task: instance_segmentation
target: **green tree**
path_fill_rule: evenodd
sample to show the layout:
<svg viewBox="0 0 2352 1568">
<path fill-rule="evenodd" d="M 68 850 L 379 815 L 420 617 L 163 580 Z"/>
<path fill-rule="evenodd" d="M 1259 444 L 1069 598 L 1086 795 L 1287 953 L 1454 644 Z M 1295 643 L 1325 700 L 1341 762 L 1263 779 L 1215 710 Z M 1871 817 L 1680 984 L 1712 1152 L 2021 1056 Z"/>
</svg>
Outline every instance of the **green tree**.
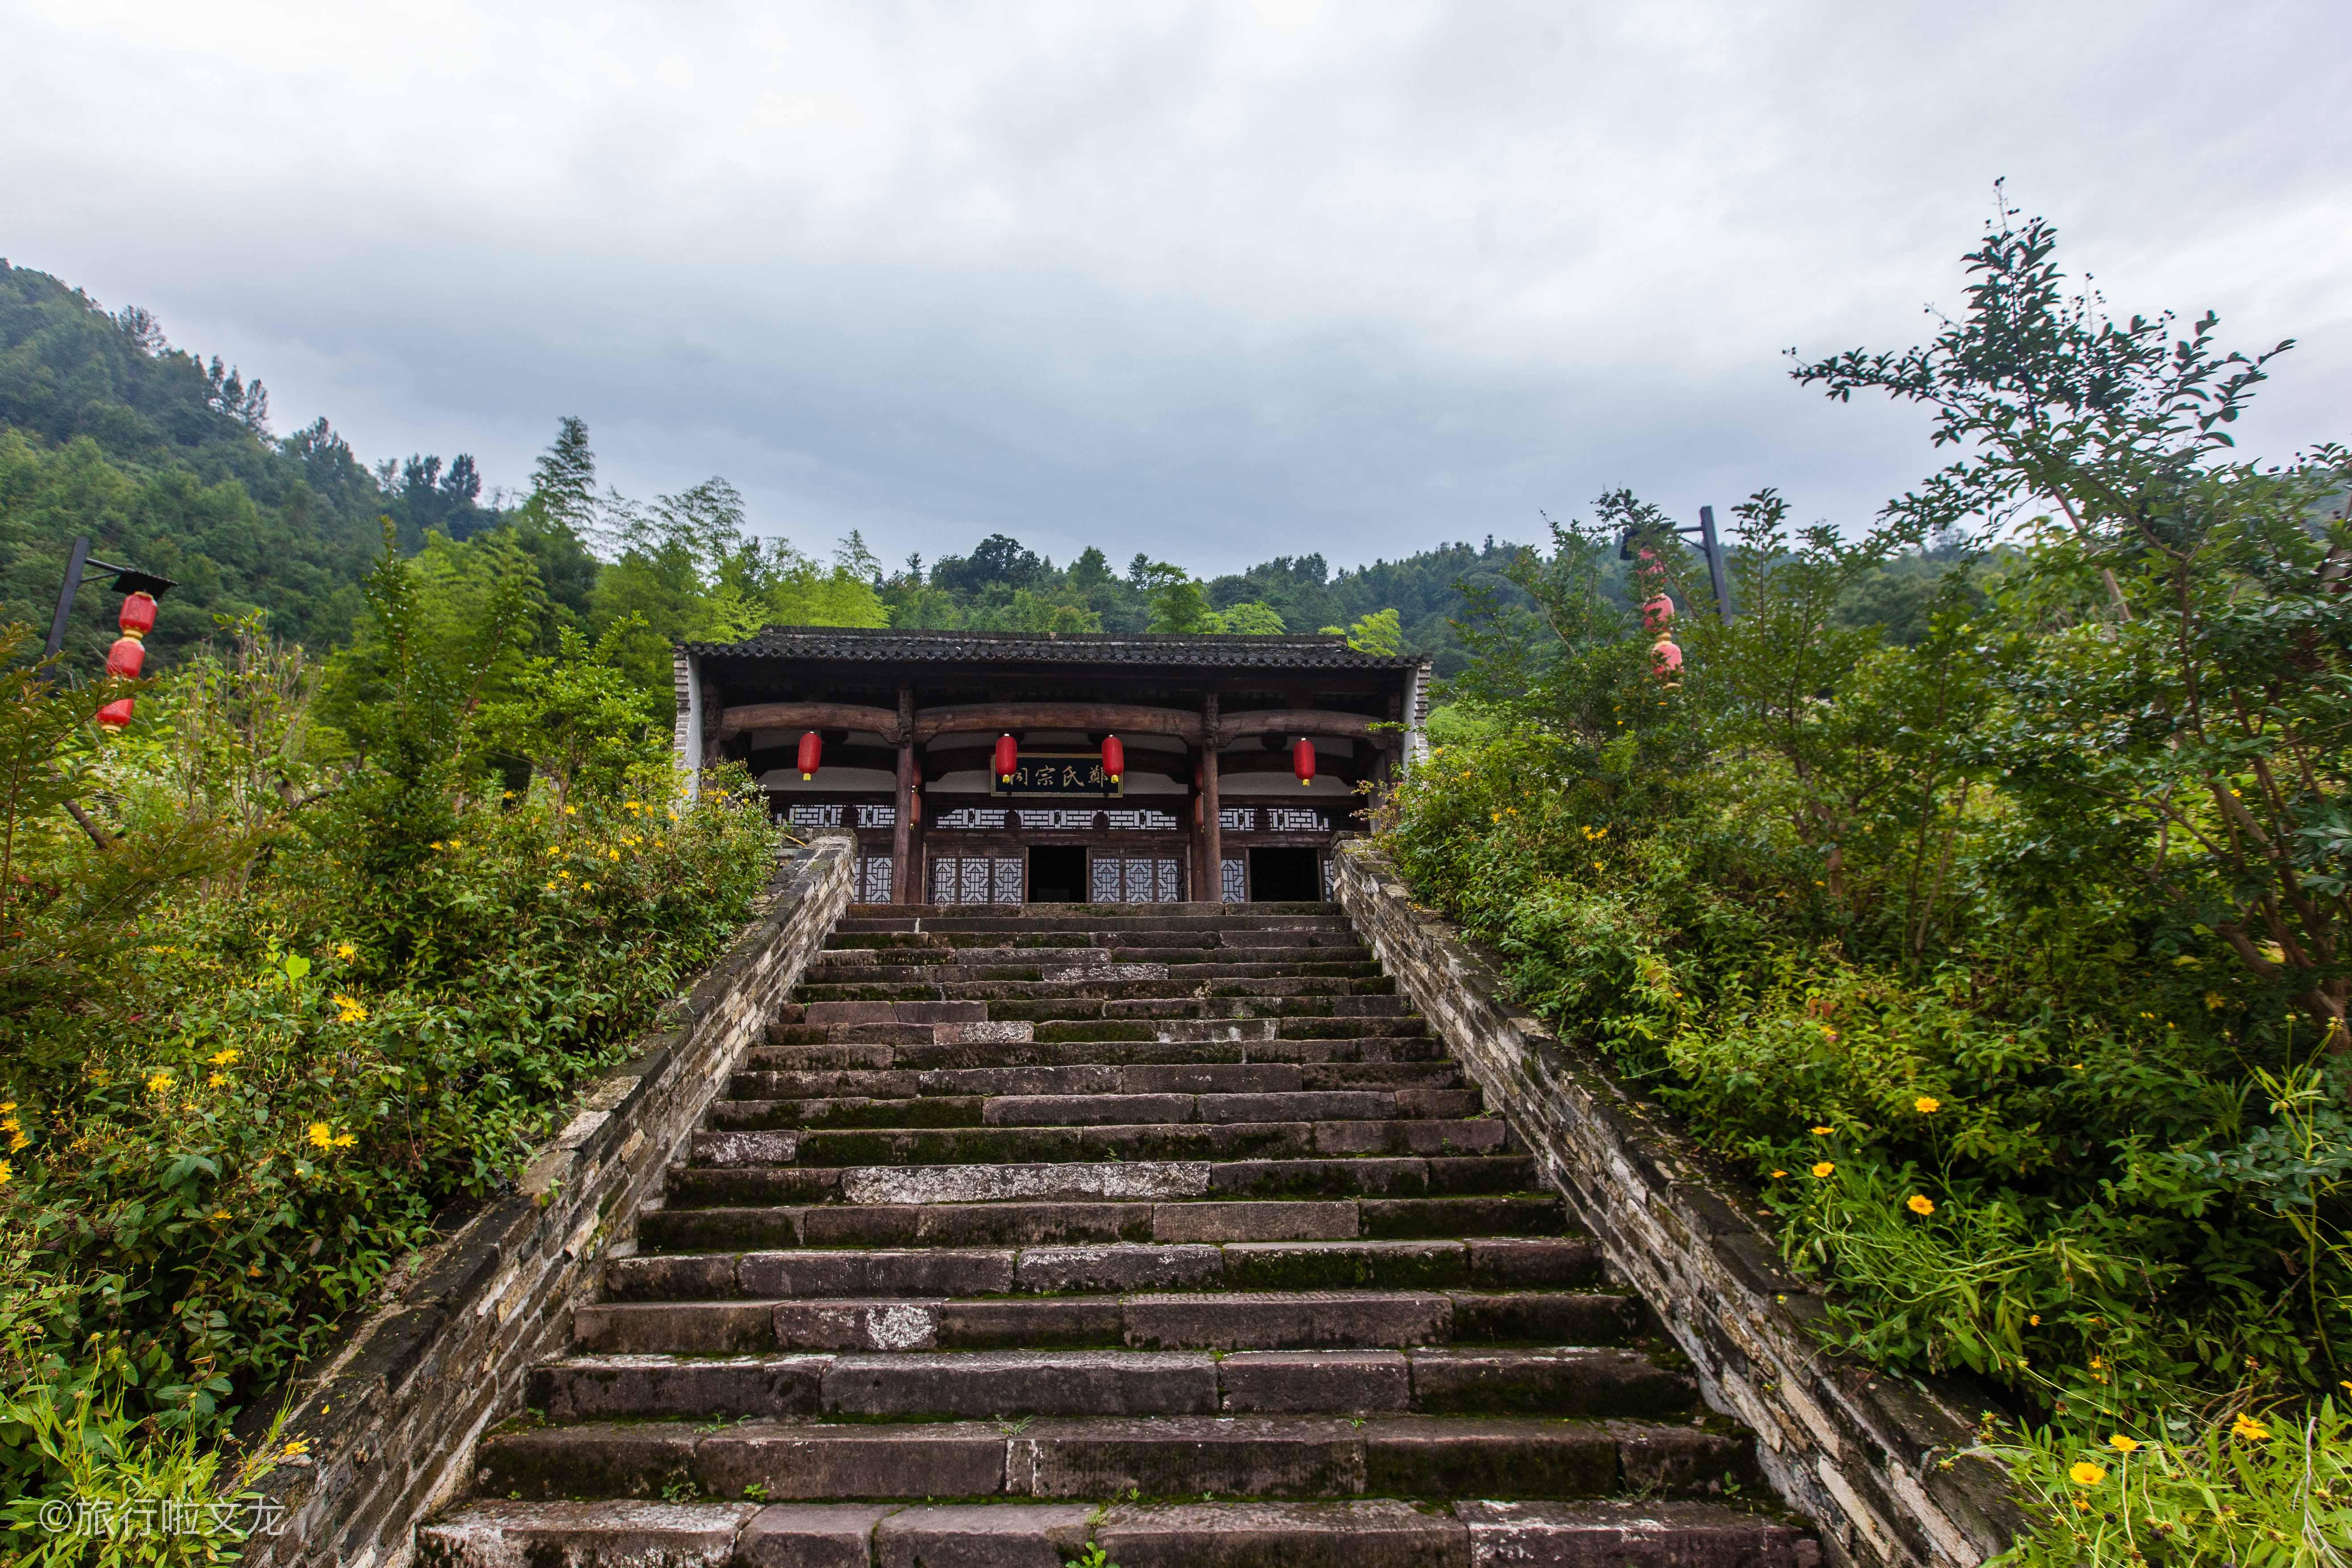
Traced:
<svg viewBox="0 0 2352 1568">
<path fill-rule="evenodd" d="M 1284 620 L 1268 605 L 1256 602 L 1244 602 L 1229 606 L 1220 613 L 1225 630 L 1233 634 L 1259 636 L 1281 635 L 1285 629 Z"/>
</svg>

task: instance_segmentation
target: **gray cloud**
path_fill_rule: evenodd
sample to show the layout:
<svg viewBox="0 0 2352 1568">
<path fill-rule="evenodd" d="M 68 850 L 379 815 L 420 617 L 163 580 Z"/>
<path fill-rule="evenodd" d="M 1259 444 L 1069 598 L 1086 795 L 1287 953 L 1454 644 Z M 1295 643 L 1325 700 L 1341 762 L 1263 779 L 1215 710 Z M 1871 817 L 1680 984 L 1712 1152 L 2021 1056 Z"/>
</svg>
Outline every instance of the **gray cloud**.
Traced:
<svg viewBox="0 0 2352 1568">
<path fill-rule="evenodd" d="M 1780 351 L 1915 342 L 2004 174 L 2122 308 L 2220 308 L 2234 342 L 2302 338 L 2252 434 L 2266 452 L 2340 434 L 2352 374 L 2352 201 L 2344 183 L 2352 26 L 2337 6 L 2078 3 L 1958 7 L 1349 4 L 580 7 L 354 5 L 325 10 L 0 0 L 0 254 L 161 313 L 175 339 L 264 374 L 283 426 L 325 412 L 369 455 L 473 449 L 494 482 L 519 483 L 560 413 L 586 416 L 614 482 L 637 494 L 727 473 L 769 526 L 818 549 L 854 526 L 887 552 L 940 554 L 999 528 L 1064 558 L 1089 541 L 1217 570 L 1304 549 L 1352 563 L 1456 537 L 1520 536 L 1621 482 L 1684 512 L 1777 483 L 1809 514 L 1856 522 L 1934 461 L 1914 415 L 1830 406 L 1788 383 Z"/>
</svg>

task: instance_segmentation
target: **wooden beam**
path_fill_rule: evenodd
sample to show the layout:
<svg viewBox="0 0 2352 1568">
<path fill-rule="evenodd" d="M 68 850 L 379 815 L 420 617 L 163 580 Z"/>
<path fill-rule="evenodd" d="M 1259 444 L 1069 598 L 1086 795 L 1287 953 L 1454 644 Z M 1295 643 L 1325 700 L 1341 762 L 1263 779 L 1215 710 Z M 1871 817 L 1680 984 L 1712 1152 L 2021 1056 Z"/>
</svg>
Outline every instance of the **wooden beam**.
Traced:
<svg viewBox="0 0 2352 1568">
<path fill-rule="evenodd" d="M 1384 722 L 1370 716 L 1329 710 L 1280 710 L 1223 713 L 1217 724 L 1220 742 L 1266 733 L 1295 734 L 1337 738 L 1369 738 L 1376 734 L 1371 726 Z"/>
<path fill-rule="evenodd" d="M 1200 737 L 1200 717 L 1178 710 L 1140 705 L 1042 701 L 961 705 L 919 710 L 915 716 L 915 738 L 919 742 L 947 733 L 1060 730 L 1168 734 L 1196 742 Z"/>
<path fill-rule="evenodd" d="M 911 885 L 912 818 L 918 779 L 918 768 L 912 736 L 914 702 L 911 686 L 902 684 L 898 694 L 895 809 L 892 843 L 893 848 L 892 902 L 904 905 L 914 901 L 909 890 Z"/>
<path fill-rule="evenodd" d="M 718 732 L 723 737 L 763 730 L 840 729 L 877 732 L 892 742 L 897 740 L 898 715 L 890 710 L 850 704 L 818 702 L 772 702 L 729 707 L 722 711 Z"/>
<path fill-rule="evenodd" d="M 1201 752 L 1201 845 L 1207 886 L 1198 895 L 1201 901 L 1222 903 L 1222 826 L 1220 812 L 1219 760 L 1215 743 L 1222 733 L 1217 693 L 1212 692 L 1205 697 L 1202 724 L 1202 732 L 1211 738 Z"/>
</svg>

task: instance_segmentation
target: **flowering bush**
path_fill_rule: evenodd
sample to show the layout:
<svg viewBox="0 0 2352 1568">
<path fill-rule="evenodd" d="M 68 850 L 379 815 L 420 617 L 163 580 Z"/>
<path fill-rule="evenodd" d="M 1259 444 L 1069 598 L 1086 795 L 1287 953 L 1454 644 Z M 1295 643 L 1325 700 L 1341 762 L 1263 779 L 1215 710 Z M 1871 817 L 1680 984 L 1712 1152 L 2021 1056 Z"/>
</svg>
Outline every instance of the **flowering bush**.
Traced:
<svg viewBox="0 0 2352 1568">
<path fill-rule="evenodd" d="M 1382 841 L 1424 897 L 1497 946 L 1518 997 L 1688 1117 L 1697 1134 L 1753 1169 L 1790 1261 L 1831 1285 L 1828 1342 L 1896 1371 L 1978 1373 L 2055 1427 L 2010 1452 L 2068 1458 L 2032 1472 L 2063 1500 L 2081 1447 L 2119 1433 L 2189 1467 L 2178 1437 L 2219 1402 L 2300 1427 L 2352 1363 L 2352 1037 L 2345 1033 L 2352 889 L 2344 811 L 2352 793 L 2352 535 L 2343 516 L 2344 452 L 2263 471 L 2227 460 L 2226 436 L 2263 363 L 2211 350 L 2210 320 L 2176 343 L 2164 319 L 2113 324 L 2059 289 L 2044 227 L 1999 227 L 1974 257 L 1970 311 L 1909 355 L 1848 355 L 1800 372 L 1841 395 L 1874 386 L 1928 402 L 1969 458 L 1895 504 L 1864 539 L 1790 526 L 1769 490 L 1738 509 L 1735 621 L 1676 620 L 1683 663 L 1662 673 L 1634 605 L 1696 575 L 1663 517 L 1621 491 L 1513 573 L 1535 611 L 1487 605 L 1463 635 L 1477 658 L 1452 691 L 1475 720 L 1407 778 L 1383 817 Z M 1870 572 L 1940 530 L 2032 505 L 2053 513 L 1945 574 L 1920 636 L 1894 647 L 1845 613 Z M 1620 537 L 1636 562 L 1627 593 L 1612 586 L 1606 559 Z"/>
<path fill-rule="evenodd" d="M 115 692 L 75 692 L 18 676 L 0 715 L 16 774 L 89 800 L 87 829 L 28 789 L 9 815 L 0 1018 L 12 1047 L 1 1067 L 0 1227 L 21 1241 L 22 1267 L 0 1280 L 7 1406 L 0 1411 L 0 1500 L 68 1482 L 33 1411 L 104 1413 L 152 1440 L 208 1444 L 467 1205 L 499 1190 L 559 1124 L 572 1089 L 623 1054 L 662 1002 L 732 936 L 772 868 L 777 838 L 760 804 L 725 780 L 684 803 L 651 717 L 626 704 L 624 678 L 574 641 L 551 658 L 513 662 L 502 694 L 401 649 L 404 564 L 388 554 L 374 585 L 381 680 L 369 722 L 323 735 L 310 722 L 317 684 L 298 654 L 239 627 L 226 655 L 196 660 L 142 691 L 132 729 L 117 739 L 57 721 Z M 569 764 L 560 777 L 519 762 L 518 732 L 542 699 Z"/>
</svg>

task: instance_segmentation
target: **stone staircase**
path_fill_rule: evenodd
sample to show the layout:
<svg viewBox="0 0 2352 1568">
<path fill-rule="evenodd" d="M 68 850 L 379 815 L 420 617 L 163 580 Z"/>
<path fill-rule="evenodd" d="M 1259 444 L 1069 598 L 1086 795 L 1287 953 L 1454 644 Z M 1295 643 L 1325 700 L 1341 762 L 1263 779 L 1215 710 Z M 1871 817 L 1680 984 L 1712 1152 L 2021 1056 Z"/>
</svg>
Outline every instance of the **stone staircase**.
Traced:
<svg viewBox="0 0 2352 1568">
<path fill-rule="evenodd" d="M 1771 1510 L 1745 1434 L 1706 1411 L 1636 1300 L 1604 1288 L 1599 1258 L 1332 904 L 855 908 L 668 1174 L 666 1201 L 639 1216 L 637 1249 L 607 1264 L 603 1300 L 576 1313 L 573 1353 L 533 1373 L 527 1414 L 482 1440 L 475 1496 L 419 1532 L 425 1563 L 456 1568 L 642 1564 L 682 1568 L 1057 1568 L 1066 1561 L 1144 1568 L 1469 1568 L 1475 1563 L 1806 1568 L 1819 1558 L 1811 1535 Z"/>
</svg>

